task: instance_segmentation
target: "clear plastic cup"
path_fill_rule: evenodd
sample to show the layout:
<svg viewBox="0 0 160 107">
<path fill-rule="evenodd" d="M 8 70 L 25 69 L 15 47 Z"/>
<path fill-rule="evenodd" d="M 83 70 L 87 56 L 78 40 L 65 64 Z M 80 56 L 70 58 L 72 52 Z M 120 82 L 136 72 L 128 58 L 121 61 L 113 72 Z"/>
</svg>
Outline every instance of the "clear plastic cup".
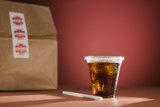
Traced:
<svg viewBox="0 0 160 107">
<path fill-rule="evenodd" d="M 92 88 L 92 93 L 95 95 L 105 97 L 115 97 L 115 94 L 117 86 L 118 79 L 120 71 L 120 67 L 122 63 L 122 60 L 124 60 L 124 57 L 118 56 L 86 56 L 85 59 L 87 62 L 89 69 L 91 82 Z"/>
</svg>

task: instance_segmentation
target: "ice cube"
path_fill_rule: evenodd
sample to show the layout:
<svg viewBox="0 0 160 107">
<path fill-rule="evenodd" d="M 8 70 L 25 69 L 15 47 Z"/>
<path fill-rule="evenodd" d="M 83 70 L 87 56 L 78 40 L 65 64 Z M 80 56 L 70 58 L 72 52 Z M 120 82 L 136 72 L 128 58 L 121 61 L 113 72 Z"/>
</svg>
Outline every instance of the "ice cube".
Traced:
<svg viewBox="0 0 160 107">
<path fill-rule="evenodd" d="M 94 74 L 90 74 L 91 78 L 91 81 L 95 81 L 96 79 L 96 75 Z"/>
<path fill-rule="evenodd" d="M 101 86 L 103 85 L 97 82 L 96 83 L 92 83 L 92 89 L 95 91 L 101 91 L 103 87 Z"/>
<path fill-rule="evenodd" d="M 112 75 L 117 74 L 117 64 L 115 63 L 109 63 L 111 64 L 106 64 L 104 67 L 108 75 Z"/>
<path fill-rule="evenodd" d="M 102 63 L 90 63 L 88 64 L 89 68 L 89 71 L 95 73 L 95 74 L 100 73 L 105 73 L 104 64 Z"/>
</svg>

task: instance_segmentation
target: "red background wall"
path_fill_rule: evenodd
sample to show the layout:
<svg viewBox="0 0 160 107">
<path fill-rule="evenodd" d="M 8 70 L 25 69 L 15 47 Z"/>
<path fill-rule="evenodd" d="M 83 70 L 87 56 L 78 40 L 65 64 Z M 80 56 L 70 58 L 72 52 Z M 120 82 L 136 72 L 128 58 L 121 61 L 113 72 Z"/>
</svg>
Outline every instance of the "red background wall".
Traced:
<svg viewBox="0 0 160 107">
<path fill-rule="evenodd" d="M 86 61 L 84 61 L 84 57 L 90 55 L 117 56 L 125 56 L 125 59 L 122 64 L 120 73 L 119 78 L 118 86 L 160 86 L 160 68 L 159 70 L 160 62 L 160 2 L 157 0 L 13 0 L 18 1 L 40 5 L 49 6 L 51 10 L 56 26 L 58 33 L 57 37 L 58 39 L 58 55 L 59 85 L 90 85 L 90 80 L 89 73 Z"/>
</svg>

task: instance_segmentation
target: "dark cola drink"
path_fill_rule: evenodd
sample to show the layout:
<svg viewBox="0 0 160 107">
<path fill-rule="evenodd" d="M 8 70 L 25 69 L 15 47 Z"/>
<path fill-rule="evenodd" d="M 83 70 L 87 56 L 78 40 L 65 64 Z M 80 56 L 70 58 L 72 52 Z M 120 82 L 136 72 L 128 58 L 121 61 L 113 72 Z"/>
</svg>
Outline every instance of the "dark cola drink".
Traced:
<svg viewBox="0 0 160 107">
<path fill-rule="evenodd" d="M 114 97 L 115 95 L 118 78 L 120 65 L 119 63 L 88 63 L 89 70 L 90 74 L 90 76 L 92 87 L 92 92 L 95 96 L 96 95 L 104 97 Z"/>
<path fill-rule="evenodd" d="M 92 88 L 92 93 L 95 95 L 105 97 L 115 97 L 115 94 L 117 86 L 118 79 L 121 63 L 122 65 L 122 60 L 124 60 L 124 57 L 118 56 L 86 56 L 85 59 L 87 61 L 89 69 L 91 82 Z"/>
</svg>

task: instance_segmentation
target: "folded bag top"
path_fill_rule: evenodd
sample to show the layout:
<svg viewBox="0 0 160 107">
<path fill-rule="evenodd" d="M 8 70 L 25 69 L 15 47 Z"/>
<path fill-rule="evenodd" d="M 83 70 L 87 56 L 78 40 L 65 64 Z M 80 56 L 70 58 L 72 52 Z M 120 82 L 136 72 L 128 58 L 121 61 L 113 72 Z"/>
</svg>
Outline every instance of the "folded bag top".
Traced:
<svg viewBox="0 0 160 107">
<path fill-rule="evenodd" d="M 49 7 L 36 5 L 21 3 L 6 1 L 0 1 L 0 32 L 3 33 L 7 33 L 11 35 L 11 30 L 9 17 L 9 13 L 10 11 L 13 12 L 23 13 L 25 17 L 26 24 L 29 37 L 34 36 L 53 36 L 57 35 L 57 33 L 53 19 L 50 11 Z"/>
</svg>

